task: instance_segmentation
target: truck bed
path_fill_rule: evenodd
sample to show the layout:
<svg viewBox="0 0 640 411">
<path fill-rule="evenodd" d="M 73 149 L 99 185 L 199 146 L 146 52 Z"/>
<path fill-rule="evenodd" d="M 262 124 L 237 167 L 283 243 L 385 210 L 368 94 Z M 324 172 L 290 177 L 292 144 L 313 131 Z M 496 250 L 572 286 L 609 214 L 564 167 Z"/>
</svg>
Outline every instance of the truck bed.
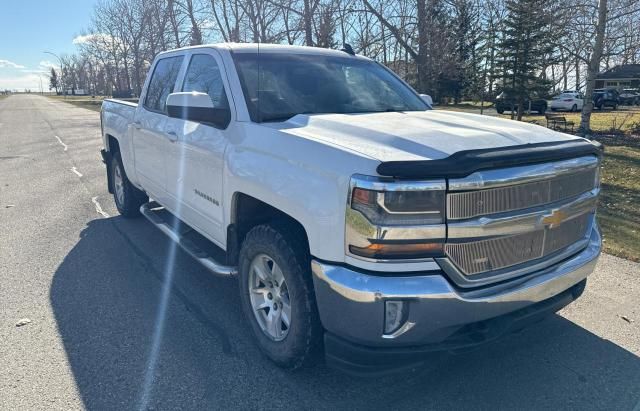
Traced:
<svg viewBox="0 0 640 411">
<path fill-rule="evenodd" d="M 115 99 L 105 99 L 102 104 L 101 117 L 102 127 L 105 134 L 116 136 L 126 136 L 129 125 L 133 122 L 138 104 L 127 101 Z"/>
</svg>

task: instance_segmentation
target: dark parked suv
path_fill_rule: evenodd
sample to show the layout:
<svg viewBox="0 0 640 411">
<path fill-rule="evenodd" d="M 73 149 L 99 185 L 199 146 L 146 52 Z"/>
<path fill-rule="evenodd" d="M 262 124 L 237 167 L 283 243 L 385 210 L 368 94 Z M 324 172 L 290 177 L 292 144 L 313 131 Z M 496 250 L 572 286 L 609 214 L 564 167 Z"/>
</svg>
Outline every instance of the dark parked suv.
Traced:
<svg viewBox="0 0 640 411">
<path fill-rule="evenodd" d="M 614 89 L 595 89 L 592 96 L 593 101 L 594 109 L 602 109 L 606 107 L 610 107 L 615 110 L 617 109 L 619 103 L 619 92 Z"/>
<path fill-rule="evenodd" d="M 619 103 L 622 105 L 640 105 L 640 92 L 636 89 L 624 89 L 619 96 Z"/>
<path fill-rule="evenodd" d="M 518 104 L 515 98 L 509 95 L 502 91 L 496 98 L 495 106 L 498 113 L 502 114 L 506 111 L 514 111 L 514 112 L 518 110 Z M 531 110 L 539 113 L 540 114 L 544 114 L 548 108 L 547 101 L 544 99 L 533 98 L 535 99 L 525 99 L 524 104 L 524 111 L 529 110 L 529 104 L 531 104 Z"/>
</svg>

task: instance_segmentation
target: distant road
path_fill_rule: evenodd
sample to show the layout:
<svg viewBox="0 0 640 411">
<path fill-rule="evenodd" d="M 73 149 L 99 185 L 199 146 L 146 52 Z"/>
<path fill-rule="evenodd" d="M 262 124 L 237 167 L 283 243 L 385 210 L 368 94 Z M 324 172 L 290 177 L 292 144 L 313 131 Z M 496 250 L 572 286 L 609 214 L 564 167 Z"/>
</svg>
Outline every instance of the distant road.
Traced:
<svg viewBox="0 0 640 411">
<path fill-rule="evenodd" d="M 163 290 L 167 250 L 171 245 L 160 232 L 145 221 L 120 218 L 106 189 L 105 169 L 98 152 L 101 147 L 99 117 L 95 112 L 36 95 L 15 95 L 0 101 L 0 410 L 33 410 L 66 409 L 115 410 L 137 409 L 157 325 L 158 303 Z M 419 372 L 390 377 L 360 380 L 343 375 L 321 366 L 293 373 L 276 368 L 260 354 L 244 321 L 234 280 L 215 278 L 187 256 L 179 252 L 170 289 L 170 297 L 150 393 L 150 409 L 382 409 L 581 409 L 640 410 L 640 265 L 604 255 L 581 300 L 536 326 L 476 351 L 458 355 L 438 354 Z M 15 323 L 26 318 L 32 322 L 17 328 Z"/>
</svg>

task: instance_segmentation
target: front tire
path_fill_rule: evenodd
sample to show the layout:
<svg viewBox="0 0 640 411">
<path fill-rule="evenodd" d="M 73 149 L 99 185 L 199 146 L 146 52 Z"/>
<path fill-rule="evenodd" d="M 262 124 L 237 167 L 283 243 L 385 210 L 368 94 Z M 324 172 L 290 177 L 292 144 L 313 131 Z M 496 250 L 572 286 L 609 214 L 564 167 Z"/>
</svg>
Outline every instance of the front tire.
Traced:
<svg viewBox="0 0 640 411">
<path fill-rule="evenodd" d="M 304 234 L 294 224 L 284 223 L 271 223 L 257 226 L 250 230 L 243 241 L 239 258 L 239 285 L 243 309 L 261 351 L 278 366 L 290 369 L 295 369 L 313 362 L 321 345 L 322 329 L 315 301 L 315 295 L 310 270 L 310 258 Z"/>
<path fill-rule="evenodd" d="M 129 180 L 125 173 L 120 153 L 116 152 L 113 156 L 111 163 L 112 189 L 116 207 L 121 215 L 128 218 L 138 217 L 141 214 L 139 210 L 141 205 L 149 201 L 148 196 L 142 191 L 136 188 Z"/>
</svg>

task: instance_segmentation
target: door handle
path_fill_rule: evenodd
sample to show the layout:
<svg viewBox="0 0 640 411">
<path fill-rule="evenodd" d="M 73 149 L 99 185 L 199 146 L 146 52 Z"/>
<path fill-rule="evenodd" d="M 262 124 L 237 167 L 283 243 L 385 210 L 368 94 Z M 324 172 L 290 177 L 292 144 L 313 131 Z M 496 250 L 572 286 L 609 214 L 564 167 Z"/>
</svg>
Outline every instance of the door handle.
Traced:
<svg viewBox="0 0 640 411">
<path fill-rule="evenodd" d="M 141 123 L 138 121 L 136 121 L 132 123 L 132 126 L 136 129 L 140 129 L 141 127 Z"/>
<path fill-rule="evenodd" d="M 176 132 L 174 131 L 167 131 L 169 132 L 165 132 L 165 134 L 168 140 L 173 143 L 174 141 L 175 143 L 178 139 L 178 136 Z"/>
</svg>

